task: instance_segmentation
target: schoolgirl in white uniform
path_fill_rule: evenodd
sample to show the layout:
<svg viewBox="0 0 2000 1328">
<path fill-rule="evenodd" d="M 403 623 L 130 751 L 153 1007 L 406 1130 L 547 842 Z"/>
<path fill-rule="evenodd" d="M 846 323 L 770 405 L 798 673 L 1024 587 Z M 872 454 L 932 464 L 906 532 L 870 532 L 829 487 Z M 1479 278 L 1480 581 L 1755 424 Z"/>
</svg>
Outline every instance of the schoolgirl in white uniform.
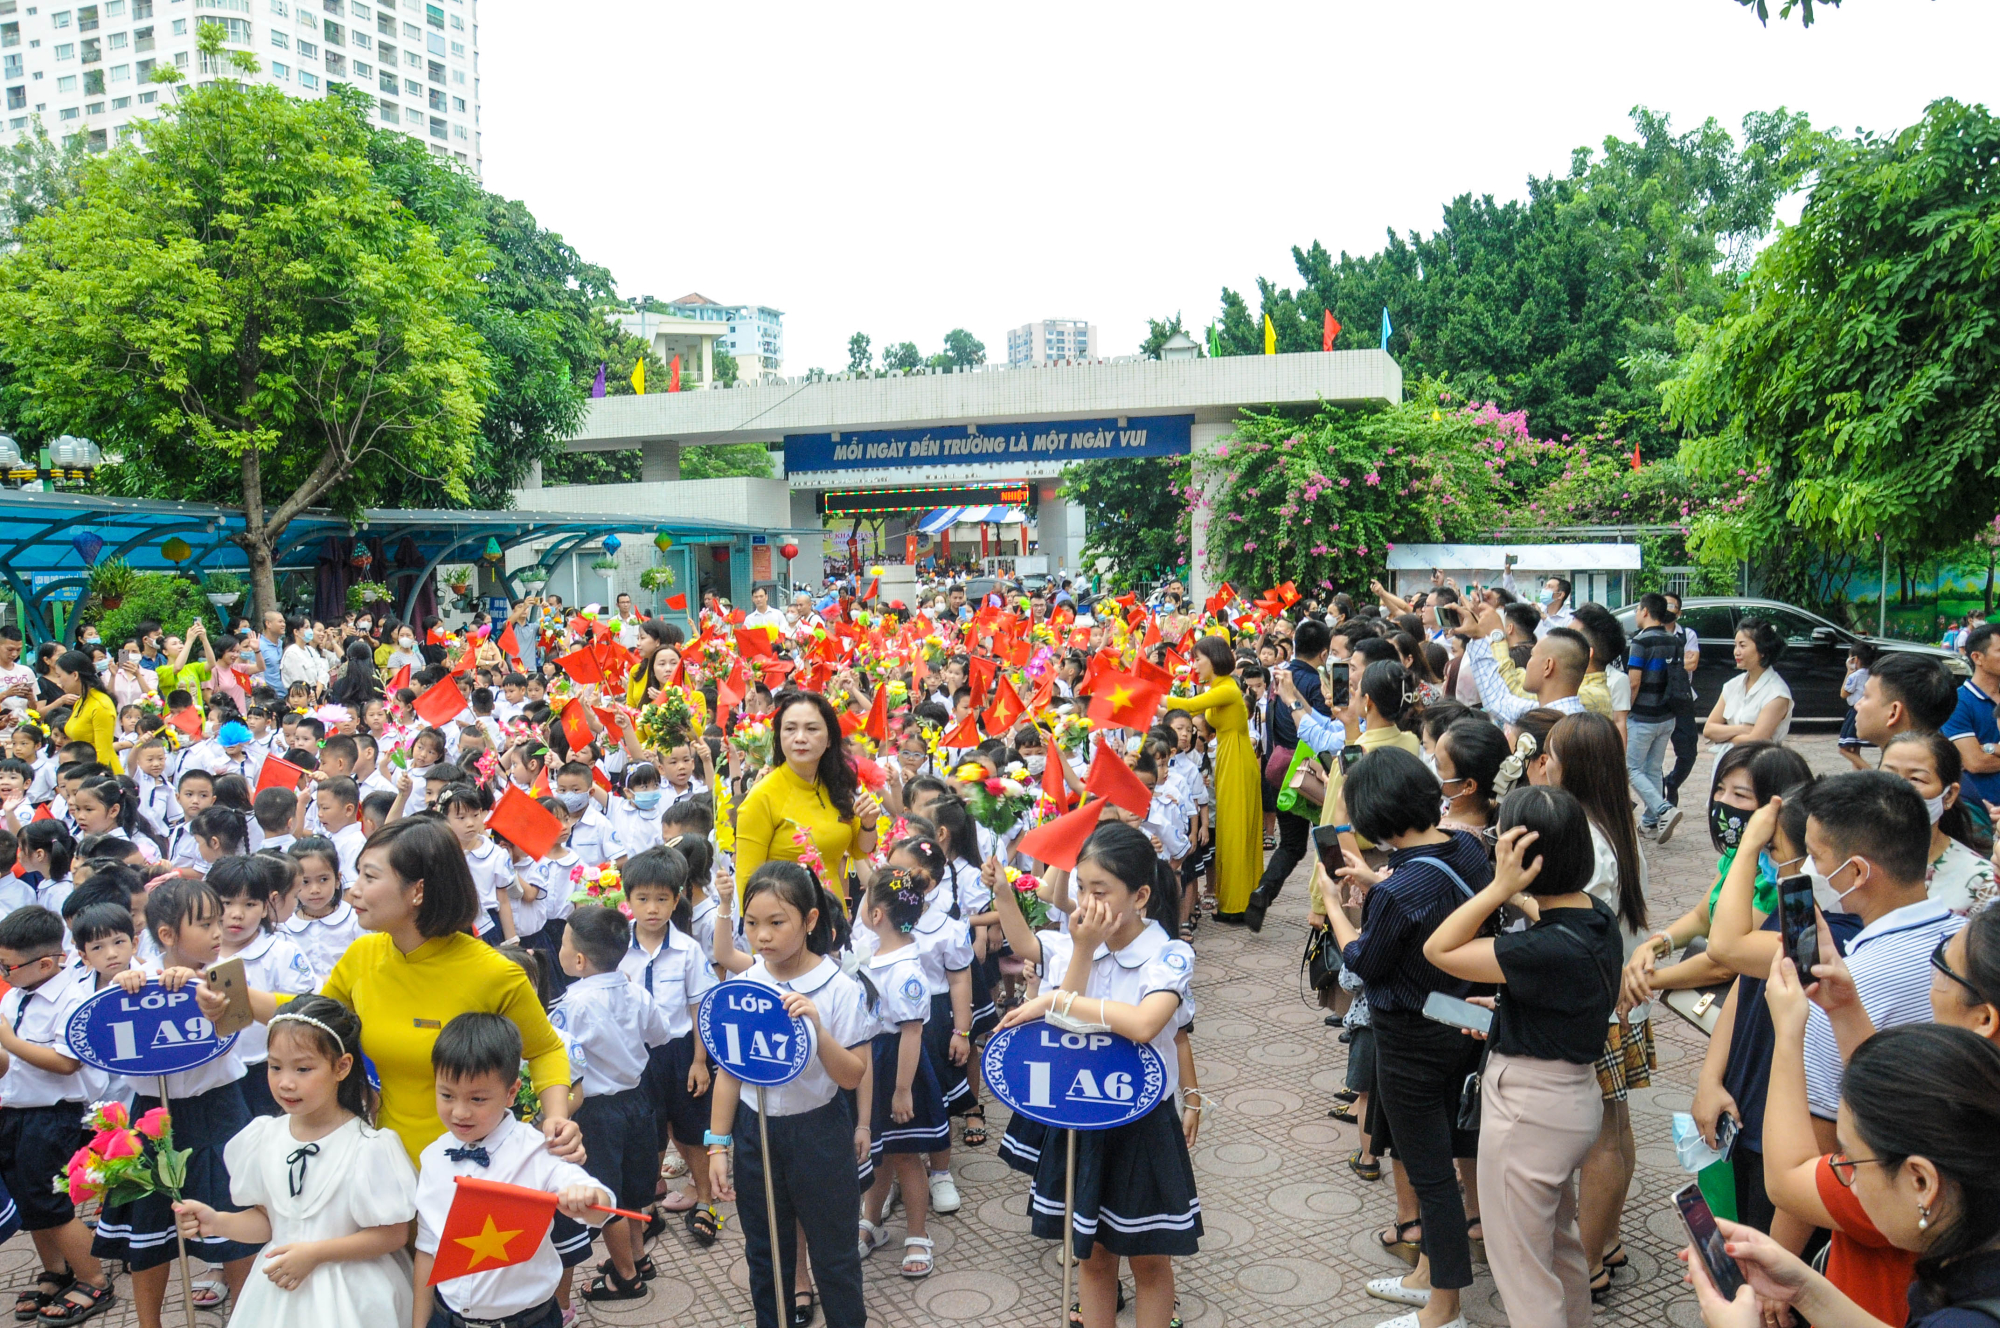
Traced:
<svg viewBox="0 0 2000 1328">
<path fill-rule="evenodd" d="M 583 865 L 581 858 L 569 844 L 569 821 L 562 813 L 560 803 L 553 797 L 543 797 L 540 803 L 562 820 L 565 828 L 541 860 L 522 876 L 542 893 L 540 903 L 544 919 L 541 931 L 533 938 L 524 937 L 523 942 L 545 957 L 544 970 L 549 978 L 553 994 L 559 994 L 567 989 L 568 977 L 557 958 L 566 921 L 574 910 L 572 872 Z"/>
<path fill-rule="evenodd" d="M 253 990 L 300 995 L 313 993 L 320 980 L 305 954 L 290 938 L 276 931 L 275 911 L 282 896 L 290 892 L 291 870 L 284 862 L 259 855 L 228 857 L 215 863 L 206 879 L 223 906 L 223 958 L 244 961 L 246 984 Z M 251 1116 L 275 1116 L 283 1114 L 268 1086 L 268 1026 L 255 1022 L 242 1031 L 231 1051 L 244 1063 L 243 1096 Z"/>
<path fill-rule="evenodd" d="M 490 797 L 475 785 L 453 783 L 436 796 L 435 807 L 457 837 L 478 893 L 485 927 L 479 929 L 480 938 L 498 945 L 502 937 L 516 940 L 521 934 L 513 916 L 510 889 L 515 884 L 515 871 L 509 848 L 496 842 L 485 830 L 485 820 L 490 807 Z"/>
<path fill-rule="evenodd" d="M 296 840 L 285 851 L 300 866 L 301 878 L 295 909 L 283 925 L 284 934 L 304 953 L 321 985 L 363 929 L 352 907 L 340 897 L 340 862 L 337 848 L 331 840 L 321 837 L 308 837 Z"/>
<path fill-rule="evenodd" d="M 635 855 L 661 843 L 663 838 L 660 820 L 663 797 L 659 770 L 649 762 L 638 762 L 627 770 L 624 794 L 611 796 L 605 812 L 617 841 L 627 856 Z"/>
<path fill-rule="evenodd" d="M 1032 931 L 1009 891 L 1001 891 L 1000 918 L 1015 951 L 1043 966 L 1044 992 L 1005 1015 L 1003 1029 L 1056 1014 L 1079 1027 L 1104 1029 L 1151 1045 L 1163 1061 L 1167 1089 L 1155 1110 L 1123 1127 L 1078 1133 L 1074 1222 L 1068 1235 L 1081 1262 L 1080 1311 L 1087 1328 L 1112 1328 L 1120 1257 L 1132 1261 L 1142 1322 L 1168 1319 L 1173 1295 L 1171 1256 L 1195 1254 L 1203 1227 L 1177 1097 L 1179 1073 L 1175 1039 L 1180 1013 L 1189 1000 L 1194 951 L 1164 929 L 1178 924 L 1177 882 L 1140 831 L 1124 824 L 1101 824 L 1086 843 L 1075 872 L 1076 900 L 1068 934 Z M 1008 1128 L 1001 1152 L 1012 1167 L 1034 1174 L 1031 1222 L 1038 1237 L 1063 1237 L 1066 1149 L 1042 1144 L 1057 1134 L 1016 1114 Z M 1079 948 L 1091 956 L 1087 967 L 1072 962 Z"/>
<path fill-rule="evenodd" d="M 827 1328 L 862 1328 L 866 1320 L 856 1236 L 861 1211 L 855 1176 L 856 1121 L 850 1098 L 870 1069 L 865 1050 L 875 1028 L 860 987 L 830 956 L 841 947 L 847 928 L 842 906 L 799 864 L 778 860 L 761 863 L 744 889 L 745 933 L 757 957 L 741 978 L 781 992 L 786 1011 L 814 1026 L 817 1053 L 799 1077 L 774 1089 L 743 1085 L 718 1067 L 707 1141 L 712 1179 L 719 1199 L 736 1200 L 758 1328 L 783 1328 L 791 1322 L 798 1228 L 804 1231 Z M 775 1255 L 788 1303 L 781 1307 L 773 1302 L 773 1258 L 763 1183 L 767 1162 L 774 1190 L 779 1247 Z M 756 1115 L 759 1106 L 765 1114 L 772 1157 L 762 1155 Z"/>
</svg>

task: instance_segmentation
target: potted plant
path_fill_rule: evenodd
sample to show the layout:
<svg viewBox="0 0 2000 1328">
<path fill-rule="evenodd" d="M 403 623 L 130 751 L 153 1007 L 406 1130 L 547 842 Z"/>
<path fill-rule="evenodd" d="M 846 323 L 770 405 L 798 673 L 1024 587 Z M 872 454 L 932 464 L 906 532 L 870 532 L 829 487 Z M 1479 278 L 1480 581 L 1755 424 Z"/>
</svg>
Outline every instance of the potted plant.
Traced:
<svg viewBox="0 0 2000 1328">
<path fill-rule="evenodd" d="M 593 570 L 603 573 L 613 573 L 620 569 L 620 562 L 614 557 L 600 557 L 592 562 L 591 566 Z"/>
<path fill-rule="evenodd" d="M 452 569 L 445 574 L 445 582 L 453 592 L 462 596 L 468 594 L 473 578 L 473 572 L 471 566 L 460 566 Z"/>
<path fill-rule="evenodd" d="M 234 606 L 240 599 L 244 587 L 241 579 L 227 571 L 207 573 L 204 582 L 204 592 L 209 602 L 218 607 Z"/>
<path fill-rule="evenodd" d="M 105 611 L 115 610 L 137 583 L 138 574 L 121 558 L 114 557 L 97 564 L 91 569 L 88 578 L 91 592 Z"/>
<path fill-rule="evenodd" d="M 640 585 L 647 590 L 672 589 L 677 583 L 676 573 L 671 567 L 657 566 L 645 570 L 640 576 Z"/>
<path fill-rule="evenodd" d="M 371 581 L 360 581 L 351 585 L 347 592 L 346 605 L 349 610 L 359 612 L 365 609 L 368 605 L 386 603 L 392 599 L 393 593 L 390 587 L 383 583 Z"/>
<path fill-rule="evenodd" d="M 549 573 L 547 568 L 539 564 L 533 564 L 521 570 L 517 575 L 520 581 L 527 585 L 540 585 L 548 581 Z"/>
</svg>

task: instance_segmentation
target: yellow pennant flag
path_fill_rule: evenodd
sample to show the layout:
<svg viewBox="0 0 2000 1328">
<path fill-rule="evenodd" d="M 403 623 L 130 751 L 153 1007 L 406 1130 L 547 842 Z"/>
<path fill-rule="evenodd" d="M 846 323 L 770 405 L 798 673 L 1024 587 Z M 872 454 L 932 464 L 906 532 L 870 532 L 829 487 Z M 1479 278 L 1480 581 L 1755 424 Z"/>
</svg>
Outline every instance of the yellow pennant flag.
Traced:
<svg viewBox="0 0 2000 1328">
<path fill-rule="evenodd" d="M 646 390 L 645 383 L 645 369 L 643 357 L 638 360 L 630 380 L 636 394 L 644 395 Z"/>
<path fill-rule="evenodd" d="M 1264 354 L 1273 356 L 1276 352 L 1276 343 L 1275 330 L 1270 318 L 1267 313 L 1264 317 Z"/>
</svg>

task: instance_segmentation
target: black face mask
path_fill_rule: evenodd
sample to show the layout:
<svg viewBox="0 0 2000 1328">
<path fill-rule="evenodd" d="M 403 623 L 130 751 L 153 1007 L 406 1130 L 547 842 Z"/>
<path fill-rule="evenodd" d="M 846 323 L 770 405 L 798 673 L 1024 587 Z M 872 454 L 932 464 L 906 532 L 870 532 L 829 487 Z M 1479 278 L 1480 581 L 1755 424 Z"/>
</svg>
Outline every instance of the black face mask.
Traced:
<svg viewBox="0 0 2000 1328">
<path fill-rule="evenodd" d="M 1744 827 L 1750 815 L 1720 800 L 1711 799 L 1709 806 L 1709 816 L 1712 833 L 1716 842 L 1726 849 L 1735 847 L 1740 843 Z"/>
</svg>

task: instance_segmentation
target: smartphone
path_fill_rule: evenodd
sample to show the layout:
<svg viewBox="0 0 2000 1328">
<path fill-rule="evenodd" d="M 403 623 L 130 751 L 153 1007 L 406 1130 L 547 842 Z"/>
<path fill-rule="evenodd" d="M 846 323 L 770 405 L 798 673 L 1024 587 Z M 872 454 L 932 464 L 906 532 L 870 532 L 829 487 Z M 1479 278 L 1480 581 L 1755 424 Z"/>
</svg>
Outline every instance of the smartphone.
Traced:
<svg viewBox="0 0 2000 1328">
<path fill-rule="evenodd" d="M 1343 774 L 1351 770 L 1356 763 L 1364 755 L 1364 751 L 1356 744 L 1350 744 L 1342 748 L 1340 760 L 1341 760 Z"/>
<path fill-rule="evenodd" d="M 1726 1158 L 1731 1155 L 1734 1144 L 1740 1131 L 1740 1123 L 1734 1115 L 1725 1113 L 1718 1120 L 1716 1130 L 1716 1150 Z"/>
<path fill-rule="evenodd" d="M 225 1037 L 248 1028 L 255 1020 L 250 1001 L 244 962 L 241 958 L 234 958 L 209 966 L 202 978 L 211 989 L 221 992 L 228 999 L 228 1009 L 213 1023 L 218 1037 Z"/>
<path fill-rule="evenodd" d="M 1812 968 L 1820 961 L 1818 932 L 1811 877 L 1805 873 L 1782 878 L 1778 883 L 1780 922 L 1783 951 L 1796 965 L 1801 983 L 1809 984 L 1813 981 Z"/>
<path fill-rule="evenodd" d="M 1700 1191 L 1699 1184 L 1692 1182 L 1675 1192 L 1673 1199 L 1691 1238 L 1692 1247 L 1701 1258 L 1711 1280 L 1724 1300 L 1733 1300 L 1744 1282 L 1736 1261 L 1725 1252 L 1725 1240 L 1718 1228 L 1713 1213 Z"/>
<path fill-rule="evenodd" d="M 1433 991 L 1427 997 L 1421 1013 L 1426 1017 L 1443 1024 L 1484 1034 L 1490 1032 L 1495 1011 L 1440 992 Z"/>
<path fill-rule="evenodd" d="M 1338 881 L 1337 872 L 1348 865 L 1336 828 L 1332 826 L 1316 826 L 1311 830 L 1314 846 L 1321 864 L 1330 879 Z"/>
</svg>

